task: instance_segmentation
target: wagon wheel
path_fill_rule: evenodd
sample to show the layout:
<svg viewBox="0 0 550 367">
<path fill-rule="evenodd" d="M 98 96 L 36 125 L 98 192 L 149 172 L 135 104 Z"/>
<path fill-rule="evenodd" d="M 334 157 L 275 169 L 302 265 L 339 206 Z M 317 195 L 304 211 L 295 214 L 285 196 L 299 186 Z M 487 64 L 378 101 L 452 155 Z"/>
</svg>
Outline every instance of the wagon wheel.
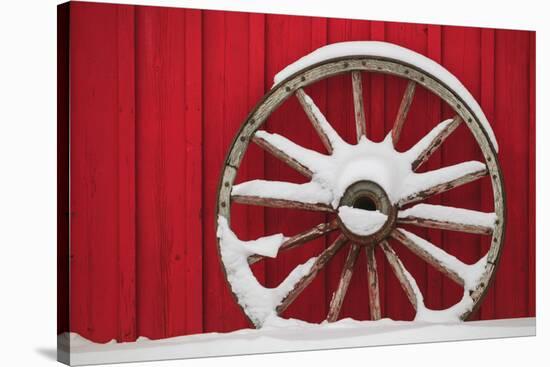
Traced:
<svg viewBox="0 0 550 367">
<path fill-rule="evenodd" d="M 359 254 L 364 250 L 367 258 L 369 304 L 372 320 L 381 318 L 375 251 L 382 251 L 416 313 L 416 320 L 438 321 L 465 320 L 480 303 L 493 277 L 500 254 L 505 224 L 505 204 L 503 184 L 496 151 L 496 141 L 488 123 L 479 106 L 462 84 L 444 68 L 421 55 L 392 44 L 377 42 L 360 42 L 329 45 L 314 52 L 288 67 L 276 77 L 277 83 L 248 116 L 232 144 L 224 166 L 217 201 L 217 225 L 218 247 L 225 274 L 233 294 L 247 317 L 256 327 L 260 327 L 271 317 L 279 315 L 291 304 L 339 250 L 349 248 L 338 286 L 330 303 L 327 321 L 337 320 Z M 231 203 L 327 212 L 332 213 L 335 218 L 289 238 L 279 234 L 247 242 L 240 240 L 229 226 Z M 361 78 L 363 72 L 391 74 L 408 80 L 393 127 L 383 142 L 375 143 L 366 137 Z M 311 83 L 349 72 L 352 82 L 357 138 L 357 144 L 345 143 L 303 89 Z M 463 298 L 447 310 L 431 310 L 426 307 L 419 287 L 388 242 L 389 237 L 399 241 L 421 259 L 464 288 Z M 441 122 L 406 152 L 398 152 L 393 148 L 398 141 L 417 87 L 423 87 L 447 103 L 456 113 L 455 117 Z M 316 257 L 296 267 L 277 288 L 264 288 L 255 278 L 250 268 L 251 264 L 335 231 L 341 232 L 336 240 Z M 297 98 L 328 153 L 324 154 L 300 146 L 282 136 L 259 129 L 274 110 L 292 95 Z M 436 245 L 400 227 L 404 224 L 493 236 L 488 253 L 473 265 L 465 264 Z M 310 179 L 306 184 L 260 180 L 244 182 L 234 186 L 234 180 L 250 141 Z M 482 151 L 485 162 L 470 161 L 422 173 L 415 172 L 445 141 L 462 122 L 466 124 Z M 488 175 L 492 182 L 494 205 L 493 213 L 420 203 L 425 199 L 481 178 Z M 321 55 L 338 55 L 334 59 Z"/>
</svg>

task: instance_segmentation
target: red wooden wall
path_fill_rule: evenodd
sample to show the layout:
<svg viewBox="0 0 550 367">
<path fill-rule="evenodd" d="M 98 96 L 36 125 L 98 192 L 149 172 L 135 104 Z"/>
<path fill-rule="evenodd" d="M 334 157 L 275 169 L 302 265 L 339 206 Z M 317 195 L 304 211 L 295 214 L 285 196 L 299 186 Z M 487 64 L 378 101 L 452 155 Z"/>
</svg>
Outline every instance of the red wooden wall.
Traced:
<svg viewBox="0 0 550 367">
<path fill-rule="evenodd" d="M 405 46 L 438 61 L 456 75 L 479 101 L 492 124 L 500 146 L 499 157 L 505 177 L 508 211 L 506 241 L 497 277 L 474 319 L 535 316 L 535 36 L 534 32 L 412 24 L 87 3 L 70 3 L 68 32 L 68 59 L 60 56 L 60 88 L 70 83 L 70 318 L 59 317 L 59 331 L 71 330 L 97 342 L 134 340 L 139 336 L 158 338 L 195 333 L 233 330 L 248 326 L 228 291 L 217 257 L 214 218 L 217 185 L 224 157 L 242 120 L 272 84 L 273 75 L 289 63 L 323 45 L 346 40 L 382 40 Z M 242 239 L 283 231 L 288 236 L 324 220 L 323 214 L 234 206 L 233 226 Z M 371 139 L 380 140 L 389 130 L 406 84 L 392 76 L 363 75 L 368 132 Z M 351 79 L 343 75 L 314 85 L 307 90 L 337 129 L 346 139 L 354 138 Z M 284 314 L 312 321 L 323 320 L 345 257 L 343 251 Z M 443 308 L 459 300 L 460 289 L 397 244 L 396 249 L 424 292 L 428 307 Z M 432 95 L 421 89 L 415 97 L 399 148 L 406 148 L 452 112 Z M 267 129 L 281 133 L 310 148 L 322 148 L 296 101 L 289 101 L 268 120 Z M 275 285 L 294 267 L 325 247 L 331 239 L 322 239 L 281 255 L 278 259 L 255 265 L 254 272 L 264 284 Z M 430 230 L 415 231 L 468 263 L 477 260 L 488 247 L 488 240 L 478 236 Z M 260 178 L 302 180 L 297 174 L 256 147 L 250 147 L 237 180 Z M 425 170 L 482 157 L 465 126 L 461 126 L 429 162 Z M 396 279 L 379 255 L 383 316 L 408 320 L 414 315 Z M 492 210 L 492 194 L 488 178 L 433 199 L 437 203 L 487 211 Z M 340 317 L 369 318 L 366 282 L 365 257 L 361 256 Z M 60 141 L 63 146 L 66 105 L 60 107 Z M 60 200 L 60 219 L 66 205 Z M 64 83 L 63 70 L 67 70 L 68 83 Z"/>
</svg>

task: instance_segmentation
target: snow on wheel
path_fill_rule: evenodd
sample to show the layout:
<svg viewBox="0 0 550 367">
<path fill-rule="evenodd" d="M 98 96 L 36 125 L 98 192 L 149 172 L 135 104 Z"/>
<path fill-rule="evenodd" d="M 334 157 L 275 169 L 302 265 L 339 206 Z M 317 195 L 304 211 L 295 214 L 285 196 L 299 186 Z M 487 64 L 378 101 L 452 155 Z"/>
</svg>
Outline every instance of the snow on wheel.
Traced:
<svg viewBox="0 0 550 367">
<path fill-rule="evenodd" d="M 503 183 L 497 157 L 498 145 L 490 125 L 477 102 L 460 82 L 442 66 L 419 54 L 396 45 L 382 42 L 343 42 L 322 47 L 288 66 L 276 75 L 274 86 L 249 115 L 235 138 L 226 159 L 219 188 L 217 206 L 217 232 L 219 253 L 231 291 L 247 317 L 257 328 L 279 319 L 279 315 L 293 302 L 337 252 L 347 246 L 348 253 L 338 284 L 330 303 L 327 321 L 335 321 L 338 317 L 359 253 L 365 249 L 367 260 L 369 306 L 372 319 L 381 318 L 375 251 L 382 251 L 416 312 L 415 320 L 438 322 L 465 320 L 481 301 L 495 272 L 502 246 L 505 223 L 505 204 Z M 231 202 L 269 207 L 328 212 L 334 219 L 291 237 L 279 234 L 259 238 L 253 241 L 241 241 L 230 227 Z M 389 74 L 409 80 L 393 126 L 382 142 L 371 141 L 366 135 L 361 79 L 363 72 Z M 351 145 L 342 139 L 303 88 L 320 80 L 344 73 L 351 74 L 357 141 Z M 462 287 L 464 291 L 461 300 L 451 307 L 443 310 L 432 310 L 426 307 L 418 285 L 388 242 L 389 237 L 399 241 L 416 255 Z M 394 147 L 398 141 L 417 87 L 423 87 L 440 98 L 456 112 L 455 116 L 438 124 L 407 151 L 399 152 Z M 267 257 L 275 257 L 280 253 L 335 231 L 341 232 L 336 240 L 317 256 L 298 266 L 276 288 L 266 288 L 258 282 L 251 270 L 250 265 Z M 297 98 L 326 149 L 327 154 L 305 148 L 280 135 L 262 130 L 262 125 L 275 109 L 292 96 Z M 493 236 L 488 252 L 474 264 L 465 264 L 436 245 L 402 228 L 403 224 Z M 250 142 L 256 144 L 309 179 L 307 183 L 299 184 L 282 181 L 254 180 L 233 185 L 240 164 Z M 483 153 L 485 162 L 469 161 L 421 173 L 415 172 L 445 141 L 459 125 L 465 122 Z M 459 208 L 421 203 L 425 199 L 476 180 L 487 175 L 491 178 L 495 212 L 488 213 Z"/>
</svg>

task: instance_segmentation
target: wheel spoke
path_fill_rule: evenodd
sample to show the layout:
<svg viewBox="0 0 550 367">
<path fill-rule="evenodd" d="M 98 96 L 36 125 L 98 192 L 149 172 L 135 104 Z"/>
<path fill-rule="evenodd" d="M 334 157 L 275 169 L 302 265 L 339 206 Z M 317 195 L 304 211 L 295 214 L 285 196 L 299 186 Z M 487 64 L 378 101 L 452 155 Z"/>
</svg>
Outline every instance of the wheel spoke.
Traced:
<svg viewBox="0 0 550 367">
<path fill-rule="evenodd" d="M 280 208 L 299 209 L 317 211 L 326 211 L 333 212 L 334 210 L 329 204 L 332 194 L 315 182 L 311 182 L 300 184 L 285 182 L 261 180 L 254 180 L 235 185 L 232 189 L 231 198 L 233 202 L 244 204 Z"/>
<path fill-rule="evenodd" d="M 347 242 L 347 238 L 343 235 L 340 235 L 335 241 L 318 256 L 308 272 L 297 282 L 293 288 L 284 298 L 276 309 L 277 314 L 281 314 L 313 280 L 320 270 L 324 268 L 328 262 L 343 246 Z"/>
<path fill-rule="evenodd" d="M 311 178 L 312 174 L 311 170 L 281 150 L 278 149 L 273 145 L 266 140 L 255 135 L 252 139 L 253 142 L 265 150 L 297 171 L 306 177 Z"/>
<path fill-rule="evenodd" d="M 367 261 L 369 300 L 370 312 L 371 316 L 371 320 L 377 320 L 381 318 L 380 300 L 379 289 L 379 285 L 377 269 L 374 247 L 368 247 L 366 250 Z"/>
<path fill-rule="evenodd" d="M 257 131 L 252 139 L 253 142 L 300 173 L 307 177 L 312 177 L 312 171 L 316 169 L 316 164 L 325 156 L 315 151 L 303 147 L 278 134 L 274 134 L 261 130 Z"/>
<path fill-rule="evenodd" d="M 401 194 L 401 198 L 398 202 L 398 206 L 402 207 L 403 205 L 419 201 L 476 180 L 487 175 L 488 171 L 486 167 L 483 163 L 475 161 L 471 161 L 454 165 L 423 173 L 410 175 L 406 180 L 403 186 L 404 188 Z"/>
<path fill-rule="evenodd" d="M 334 294 L 330 303 L 329 312 L 327 318 L 327 322 L 332 322 L 336 321 L 340 313 L 341 307 L 342 305 L 353 274 L 354 267 L 360 250 L 360 246 L 354 243 L 351 247 L 345 262 L 340 278 L 338 287 Z"/>
<path fill-rule="evenodd" d="M 414 155 L 414 159 L 412 165 L 412 170 L 414 171 L 424 163 L 442 144 L 451 133 L 458 127 L 462 120 L 460 116 L 456 115 L 454 118 L 443 121 L 433 129 L 407 152 Z"/>
<path fill-rule="evenodd" d="M 428 241 L 414 234 L 402 229 L 395 229 L 391 234 L 391 236 L 403 244 L 418 256 L 461 286 L 465 286 L 465 280 L 469 271 L 468 268 L 471 266 L 464 263 Z"/>
<path fill-rule="evenodd" d="M 408 84 L 405 91 L 401 101 L 395 121 L 392 130 L 392 137 L 393 145 L 396 145 L 399 139 L 401 132 L 414 96 L 416 86 L 416 82 L 411 80 Z"/>
<path fill-rule="evenodd" d="M 326 119 L 314 102 L 305 92 L 302 88 L 301 88 L 296 91 L 296 96 L 309 119 L 329 154 L 331 155 L 336 145 L 340 145 L 344 142 L 342 139 Z"/>
<path fill-rule="evenodd" d="M 279 252 L 300 246 L 310 241 L 312 241 L 320 237 L 337 229 L 338 227 L 338 221 L 335 219 L 328 223 L 323 223 L 316 226 L 310 229 L 293 236 L 287 239 L 283 242 L 279 248 Z M 255 263 L 263 259 L 265 256 L 257 255 L 253 255 L 248 258 L 248 263 L 251 264 Z"/>
<path fill-rule="evenodd" d="M 362 136 L 366 136 L 366 127 L 364 107 L 363 99 L 362 82 L 361 72 L 356 70 L 351 72 L 352 78 L 352 82 L 353 96 L 357 137 L 358 142 Z"/>
<path fill-rule="evenodd" d="M 415 280 L 412 276 L 405 268 L 401 261 L 393 250 L 385 240 L 380 244 L 392 269 L 395 275 L 399 281 L 408 298 L 415 310 L 417 310 L 420 302 L 422 301 L 418 287 Z"/>
<path fill-rule="evenodd" d="M 423 204 L 422 203 L 398 213 L 398 223 L 406 223 L 424 227 L 487 235 L 492 234 L 496 219 L 496 213 L 488 213 L 471 210 L 438 205 Z"/>
</svg>

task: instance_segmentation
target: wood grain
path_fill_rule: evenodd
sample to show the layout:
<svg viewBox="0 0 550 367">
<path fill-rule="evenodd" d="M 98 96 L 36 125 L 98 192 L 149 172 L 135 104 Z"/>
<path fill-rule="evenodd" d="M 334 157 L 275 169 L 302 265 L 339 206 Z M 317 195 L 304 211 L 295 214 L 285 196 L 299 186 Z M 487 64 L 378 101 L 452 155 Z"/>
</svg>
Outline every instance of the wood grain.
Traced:
<svg viewBox="0 0 550 367">
<path fill-rule="evenodd" d="M 442 52 L 442 64 L 452 72 L 462 75 L 462 82 L 479 102 L 481 84 L 480 73 L 481 49 L 480 45 L 481 37 L 479 29 L 464 27 L 454 30 L 446 26 L 441 29 L 444 44 Z M 476 143 L 470 138 L 471 134 L 466 127 L 467 120 L 463 122 L 448 138 L 442 148 L 444 160 L 448 161 L 467 160 L 485 160 Z M 443 249 L 468 263 L 476 262 L 484 254 L 480 253 L 481 236 L 474 236 L 462 233 L 448 231 L 443 233 Z M 467 208 L 477 210 L 481 210 L 480 204 L 482 196 L 481 187 L 486 180 L 482 179 L 446 193 L 442 197 L 444 205 Z M 463 290 L 445 279 L 446 290 L 444 294 L 444 305 L 450 305 L 462 296 Z M 446 116 L 453 116 L 456 112 L 446 105 L 443 110 Z M 467 52 L 471 55 L 466 59 L 458 59 Z M 486 211 L 495 211 L 490 208 Z"/>
<path fill-rule="evenodd" d="M 447 267 L 444 263 L 427 251 L 416 241 L 403 233 L 400 229 L 396 229 L 392 232 L 391 236 L 400 242 L 408 248 L 414 253 L 429 264 L 444 274 L 458 284 L 462 286 L 464 285 L 464 280 L 460 276 L 460 275 L 453 270 Z"/>
<path fill-rule="evenodd" d="M 366 250 L 367 263 L 368 279 L 368 285 L 369 303 L 371 319 L 373 320 L 377 320 L 381 318 L 380 297 L 379 282 L 378 269 L 375 254 L 374 247 L 368 247 Z"/>
<path fill-rule="evenodd" d="M 151 9 L 137 8 L 136 13 L 136 41 L 142 46 L 137 50 L 136 79 L 136 131 L 137 191 L 137 242 L 139 278 L 142 286 L 137 288 L 138 311 L 138 328 L 141 335 L 153 338 L 161 338 L 178 335 L 187 332 L 202 332 L 202 260 L 202 250 L 201 246 L 202 232 L 201 214 L 203 186 L 201 171 L 196 169 L 202 154 L 202 129 L 192 122 L 202 117 L 201 62 L 201 53 L 188 51 L 193 48 L 200 49 L 196 39 L 202 37 L 201 12 L 181 9 L 155 8 Z"/>
<path fill-rule="evenodd" d="M 303 89 L 299 88 L 296 92 L 296 96 L 308 118 L 319 136 L 328 153 L 332 155 L 333 148 L 329 138 L 327 134 L 323 129 L 322 124 L 319 120 L 317 115 L 314 112 L 310 103 L 306 100 L 307 96 Z"/>
<path fill-rule="evenodd" d="M 252 139 L 253 142 L 268 152 L 272 155 L 291 167 L 306 177 L 310 178 L 312 175 L 312 171 L 307 167 L 303 165 L 295 159 L 290 156 L 267 141 L 255 135 Z"/>
<path fill-rule="evenodd" d="M 510 198 L 508 205 L 508 226 L 506 232 L 506 245 L 500 260 L 500 267 L 496 280 L 495 298 L 496 306 L 507 301 L 507 307 L 496 307 L 494 316 L 498 318 L 521 317 L 528 314 L 529 283 L 528 268 L 529 246 L 518 246 L 513 244 L 529 242 L 529 188 L 528 184 L 529 170 L 529 130 L 528 126 L 529 116 L 529 33 L 506 30 L 496 30 L 495 37 L 495 120 L 499 122 L 495 126 L 495 133 L 500 135 L 499 143 L 508 148 L 500 150 L 499 157 L 502 161 L 502 168 L 505 177 L 506 189 Z M 513 264 L 524 264 L 519 266 Z"/>
<path fill-rule="evenodd" d="M 382 249 L 391 268 L 394 274 L 398 280 L 407 297 L 412 305 L 414 309 L 417 309 L 418 300 L 414 291 L 413 285 L 411 283 L 406 273 L 407 271 L 404 267 L 401 261 L 397 256 L 395 252 L 389 245 L 386 241 L 381 243 Z"/>
<path fill-rule="evenodd" d="M 215 228 L 216 197 L 220 182 L 220 171 L 227 153 L 227 148 L 250 110 L 265 93 L 265 16 L 261 14 L 252 14 L 217 11 L 203 12 L 203 73 L 202 77 L 203 95 L 203 117 L 201 121 L 205 133 L 202 162 L 202 170 L 204 186 L 202 211 L 203 237 L 202 245 L 205 257 L 203 275 L 203 282 L 208 285 L 203 291 L 204 332 L 225 332 L 251 326 L 236 303 L 231 293 L 218 259 L 217 243 L 215 230 L 208 230 Z M 264 236 L 268 229 L 264 208 L 260 207 L 239 205 L 234 208 L 231 224 L 239 236 L 252 239 Z M 270 154 L 265 154 L 261 149 L 257 149 L 239 166 L 239 172 L 245 177 L 263 177 L 267 170 L 264 166 L 264 158 Z M 254 265 L 254 273 L 260 282 L 266 281 L 266 266 L 262 262 Z"/>
<path fill-rule="evenodd" d="M 351 74 L 352 76 L 352 85 L 354 106 L 357 137 L 358 142 L 362 136 L 366 136 L 366 127 L 364 107 L 363 98 L 363 93 L 361 72 L 357 71 L 353 71 Z"/>
<path fill-rule="evenodd" d="M 127 221 L 122 217 L 130 211 L 128 207 L 120 208 L 118 178 L 129 179 L 127 170 L 119 173 L 119 109 L 132 109 L 133 105 L 124 104 L 130 99 L 124 98 L 118 103 L 119 96 L 124 96 L 125 84 L 130 81 L 123 79 L 127 74 L 118 75 L 118 64 L 119 46 L 118 7 L 105 7 L 100 4 L 84 3 L 73 3 L 70 9 L 70 65 L 81 65 L 70 70 L 70 192 L 71 289 L 70 293 L 71 313 L 70 318 L 71 330 L 98 342 L 106 342 L 121 335 L 119 325 L 125 328 L 122 334 L 131 330 L 128 320 L 132 317 L 132 311 L 119 323 L 120 277 L 119 245 L 128 249 L 131 243 L 120 243 L 119 229 L 123 229 L 125 236 L 129 228 L 117 226 Z M 130 306 L 131 300 L 127 299 L 122 307 Z M 124 119 L 122 123 L 127 126 L 128 120 Z"/>
<path fill-rule="evenodd" d="M 70 161 L 69 157 L 70 127 L 70 88 L 70 71 L 69 67 L 70 55 L 70 3 L 65 3 L 57 6 L 57 273 L 57 333 L 59 334 L 70 331 L 70 234 L 70 196 L 69 192 L 70 182 Z M 69 358 L 60 362 L 70 364 Z"/>
<path fill-rule="evenodd" d="M 426 283 L 425 287 L 431 291 L 425 294 L 425 302 L 427 306 L 433 309 L 442 309 L 444 306 L 443 294 L 447 289 L 446 285 L 448 281 L 441 273 L 432 267 L 426 266 Z M 443 49 L 442 40 L 442 26 L 436 25 L 428 25 L 427 34 L 427 56 L 438 63 L 442 63 L 442 53 Z M 441 121 L 448 116 L 443 114 L 442 104 L 435 103 L 431 103 L 427 105 L 428 116 L 425 120 L 431 122 L 430 127 L 433 127 L 433 122 Z M 443 166 L 443 149 L 440 148 L 431 154 L 430 158 L 426 162 L 424 166 L 427 170 L 432 170 Z M 443 243 L 443 232 L 439 230 L 434 230 L 428 229 L 425 234 L 426 238 L 433 243 Z M 435 196 L 430 199 L 433 204 L 440 205 L 443 199 L 441 196 Z"/>
<path fill-rule="evenodd" d="M 311 268 L 296 284 L 293 289 L 289 292 L 276 309 L 277 313 L 281 314 L 302 292 L 314 279 L 317 275 L 340 249 L 345 245 L 348 240 L 344 235 L 339 235 L 339 237 L 317 257 Z"/>
<path fill-rule="evenodd" d="M 428 160 L 431 155 L 442 145 L 445 140 L 458 126 L 462 120 L 460 116 L 456 115 L 453 118 L 451 123 L 438 133 L 430 143 L 420 154 L 412 163 L 412 170 L 414 171 L 420 167 L 424 162 Z"/>
<path fill-rule="evenodd" d="M 291 249 L 304 244 L 315 239 L 323 236 L 337 229 L 338 227 L 338 220 L 333 220 L 328 223 L 323 223 L 316 226 L 310 229 L 293 236 L 284 241 L 279 248 L 279 252 Z M 264 258 L 264 256 L 258 255 L 253 255 L 248 258 L 248 263 L 252 264 Z"/>
<path fill-rule="evenodd" d="M 495 31 L 492 29 L 481 29 L 480 44 L 481 49 L 480 52 L 480 70 L 482 77 L 480 83 L 480 105 L 489 121 L 495 121 Z M 495 288 L 493 284 L 488 290 L 479 312 L 480 319 L 490 319 L 494 317 L 495 301 Z M 492 198 L 488 195 L 482 195 L 480 203 L 482 211 L 492 211 L 494 206 Z M 487 250 L 483 243 L 480 249 L 480 254 Z M 481 190 L 489 190 L 490 188 L 487 183 Z"/>
<path fill-rule="evenodd" d="M 409 195 L 404 198 L 399 200 L 398 205 L 401 207 L 405 205 L 424 200 L 432 196 L 440 194 L 447 191 L 452 190 L 458 187 L 474 181 L 488 174 L 488 170 L 484 168 L 474 172 L 466 174 L 460 177 L 435 185 L 431 187 Z"/>
<path fill-rule="evenodd" d="M 409 81 L 406 88 L 402 98 L 394 124 L 392 131 L 392 137 L 393 145 L 396 146 L 401 134 L 402 129 L 404 124 L 415 93 L 416 87 L 416 82 L 412 81 Z"/>
<path fill-rule="evenodd" d="M 428 98 L 430 94 L 417 82 L 413 100 L 408 110 L 396 148 L 399 152 L 415 144 L 432 128 L 442 119 L 431 120 L 428 112 L 438 102 Z M 427 55 L 429 46 L 428 42 L 426 25 L 418 24 L 397 24 L 385 23 L 386 41 L 403 46 L 423 55 Z M 387 306 L 385 316 L 396 319 L 411 319 L 414 315 L 414 309 L 401 288 L 400 284 L 390 267 L 386 266 L 386 277 L 385 281 L 386 291 L 385 297 Z M 386 134 L 391 132 L 400 109 L 403 98 L 408 85 L 407 79 L 387 77 L 385 90 L 386 124 Z M 389 245 L 393 246 L 420 286 L 424 287 L 428 281 L 427 274 L 428 269 L 412 254 L 406 251 L 399 252 L 399 245 L 389 240 Z M 377 265 L 388 263 L 384 258 Z M 419 234 L 424 235 L 426 230 L 421 229 Z M 420 82 L 419 78 L 415 79 Z"/>
<path fill-rule="evenodd" d="M 357 124 L 355 112 L 355 103 L 353 91 L 353 80 L 349 73 L 327 79 L 327 91 L 326 117 L 345 141 L 354 144 L 357 140 Z M 346 297 L 340 312 L 340 318 L 370 319 L 367 298 L 365 292 L 365 288 L 367 284 L 366 261 L 365 257 L 361 256 L 357 260 L 356 269 L 351 280 Z M 332 19 L 328 19 L 327 35 L 329 44 L 346 41 L 359 41 L 371 38 L 371 22 L 348 19 Z M 327 290 L 325 300 L 328 310 L 333 290 L 337 288 L 342 268 L 346 258 L 346 251 L 340 251 L 328 265 L 326 271 L 326 281 L 325 286 Z M 371 108 L 371 79 L 374 75 L 367 72 L 359 72 L 362 82 L 362 102 L 365 116 L 365 120 L 369 122 L 367 128 L 379 128 L 381 119 L 375 119 L 376 123 L 371 123 L 370 112 Z M 382 102 L 381 106 L 377 104 L 374 108 L 384 107 Z M 336 235 L 332 234 L 331 239 Z M 366 135 L 371 139 L 371 135 Z"/>
<path fill-rule="evenodd" d="M 350 248 L 348 255 L 344 264 L 340 278 L 339 283 L 337 290 L 333 294 L 332 299 L 330 303 L 329 310 L 327 317 L 327 322 L 333 322 L 337 320 L 348 289 L 357 259 L 361 248 L 360 245 L 353 244 Z"/>
<path fill-rule="evenodd" d="M 327 43 L 327 20 L 323 18 L 291 17 L 280 15 L 267 15 L 266 20 L 266 38 L 265 87 L 267 91 L 271 88 L 274 75 L 291 62 Z M 305 147 L 321 152 L 326 149 L 298 101 L 290 91 L 288 98 L 268 120 L 265 126 L 267 131 L 278 133 Z M 302 319 L 312 322 L 320 322 L 325 319 L 328 310 L 325 302 L 328 292 L 325 283 L 325 272 L 322 272 L 285 311 L 283 316 Z M 275 261 L 266 262 L 266 285 L 272 287 L 278 285 L 296 265 L 303 263 L 313 256 L 317 256 L 330 244 L 325 237 L 321 237 L 307 244 L 284 253 Z M 298 233 L 328 220 L 325 212 L 308 212 L 297 210 L 290 210 L 278 209 L 266 209 L 266 233 L 283 233 L 287 234 Z M 283 176 L 290 181 L 300 182 L 304 177 L 282 163 L 266 154 L 265 166 L 265 179 L 279 179 Z M 328 96 L 327 84 L 323 82 L 307 93 L 322 111 L 326 111 Z M 281 39 L 295 39 L 295 42 L 288 42 L 281 48 Z M 302 37 L 295 37 L 299 33 Z"/>
<path fill-rule="evenodd" d="M 529 36 L 529 127 L 529 160 L 529 181 L 528 185 L 529 189 L 529 216 L 528 231 L 529 235 L 528 240 L 528 244 L 534 244 L 536 240 L 536 156 L 536 92 L 536 33 L 530 33 Z M 529 275 L 528 282 L 529 286 L 528 291 L 528 315 L 536 315 L 536 257 L 535 255 L 536 249 L 533 245 L 528 247 L 529 267 L 528 273 Z"/>
<path fill-rule="evenodd" d="M 136 152 L 135 141 L 136 136 L 135 105 L 135 61 L 134 57 L 135 43 L 135 8 L 131 6 L 117 8 L 118 75 L 119 79 L 118 90 L 118 129 L 117 133 L 118 141 L 118 155 L 117 159 L 118 169 L 118 233 L 118 251 L 119 271 L 118 284 L 119 288 L 118 313 L 118 331 L 117 340 L 124 341 L 134 341 L 137 337 L 136 271 L 136 167 L 135 156 Z"/>
<path fill-rule="evenodd" d="M 70 329 L 93 341 L 130 341 L 141 335 L 155 338 L 209 331 L 230 331 L 249 326 L 229 291 L 217 257 L 214 218 L 220 170 L 233 137 L 257 101 L 271 88 L 273 75 L 289 63 L 329 42 L 353 40 L 386 40 L 418 51 L 449 68 L 479 101 L 497 136 L 509 210 L 506 240 L 497 276 L 480 309 L 481 318 L 534 316 L 535 308 L 535 150 L 535 50 L 534 33 L 498 30 L 270 15 L 79 3 L 70 4 L 71 189 L 70 209 L 62 214 L 71 219 Z M 381 141 L 391 130 L 407 83 L 390 73 L 374 75 L 362 70 L 363 104 L 367 135 L 375 141 Z M 271 233 L 301 233 L 327 221 L 325 213 L 293 213 L 289 210 L 237 205 L 232 213 L 232 226 L 243 238 L 252 239 Z M 348 73 L 305 88 L 338 131 L 351 143 L 357 136 L 352 79 Z M 344 251 L 304 291 L 283 315 L 319 322 L 326 316 L 331 289 L 335 289 L 346 256 Z M 417 88 L 398 142 L 406 147 L 441 120 L 455 116 L 458 112 L 428 98 L 425 88 Z M 275 285 L 297 264 L 322 252 L 330 243 L 322 235 L 306 245 L 282 253 L 280 258 L 254 264 L 252 269 L 262 284 Z M 288 99 L 265 126 L 321 152 L 323 147 L 297 101 Z M 466 157 L 484 161 L 464 120 L 420 168 L 430 170 L 456 163 Z M 442 307 L 456 300 L 456 290 L 434 270 L 403 250 L 403 259 L 424 291 L 427 306 Z M 301 176 L 252 144 L 239 168 L 239 181 L 259 178 L 303 180 Z M 411 318 L 406 299 L 379 251 L 374 257 L 379 273 L 380 314 L 395 318 Z M 431 229 L 420 229 L 426 237 L 463 261 L 477 260 L 488 249 L 488 242 L 470 234 L 450 234 Z M 430 202 L 494 211 L 489 180 L 484 179 L 440 196 L 429 197 Z M 355 272 L 339 316 L 369 319 L 367 272 Z M 356 260 L 364 269 L 367 257 Z M 281 39 L 293 40 L 281 48 Z"/>
</svg>

